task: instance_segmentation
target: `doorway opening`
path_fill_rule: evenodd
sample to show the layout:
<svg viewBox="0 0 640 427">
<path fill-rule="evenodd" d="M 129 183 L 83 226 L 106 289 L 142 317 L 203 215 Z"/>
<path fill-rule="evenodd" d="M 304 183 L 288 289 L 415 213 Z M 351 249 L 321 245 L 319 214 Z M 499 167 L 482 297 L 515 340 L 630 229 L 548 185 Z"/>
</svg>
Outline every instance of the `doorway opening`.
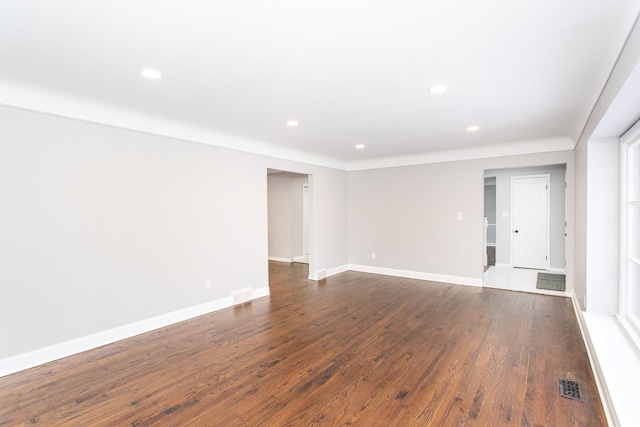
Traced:
<svg viewBox="0 0 640 427">
<path fill-rule="evenodd" d="M 484 249 L 488 261 L 485 265 L 484 286 L 503 289 L 557 295 L 565 292 L 537 289 L 538 273 L 565 274 L 566 256 L 565 210 L 566 192 L 566 164 L 533 167 L 486 170 L 484 176 L 485 223 L 486 241 Z M 492 264 L 489 256 L 493 252 L 496 258 Z"/>
<path fill-rule="evenodd" d="M 271 169 L 267 169 L 268 233 L 268 259 L 272 262 L 295 263 L 306 264 L 310 267 L 313 261 L 312 250 L 312 180 L 310 175 L 293 172 Z M 309 267 L 309 272 L 314 270 Z"/>
<path fill-rule="evenodd" d="M 496 177 L 485 177 L 484 182 L 484 212 L 485 234 L 484 269 L 485 273 L 491 266 L 495 266 L 496 260 Z"/>
</svg>

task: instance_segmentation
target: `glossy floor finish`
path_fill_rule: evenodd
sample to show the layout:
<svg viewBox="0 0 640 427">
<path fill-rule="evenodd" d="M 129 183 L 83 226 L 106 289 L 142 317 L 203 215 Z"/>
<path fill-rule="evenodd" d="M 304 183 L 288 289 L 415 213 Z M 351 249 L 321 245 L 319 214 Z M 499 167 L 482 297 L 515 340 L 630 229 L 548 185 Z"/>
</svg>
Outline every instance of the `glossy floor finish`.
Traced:
<svg viewBox="0 0 640 427">
<path fill-rule="evenodd" d="M 308 426 L 313 425 L 396 426 L 602 426 L 606 423 L 570 300 L 564 298 L 445 284 L 352 272 L 343 273 L 315 283 L 306 279 L 308 265 L 270 262 L 271 295 L 234 308 L 230 308 L 0 379 L 0 425 L 144 426 Z M 581 382 L 584 401 L 570 400 L 559 396 L 558 378 Z"/>
</svg>

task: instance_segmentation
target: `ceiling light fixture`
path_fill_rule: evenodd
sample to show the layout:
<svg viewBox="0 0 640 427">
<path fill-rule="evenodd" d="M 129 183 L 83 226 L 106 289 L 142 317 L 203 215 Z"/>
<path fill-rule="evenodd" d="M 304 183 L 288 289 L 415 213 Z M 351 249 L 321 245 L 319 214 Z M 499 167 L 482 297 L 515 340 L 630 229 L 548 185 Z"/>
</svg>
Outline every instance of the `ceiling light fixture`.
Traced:
<svg viewBox="0 0 640 427">
<path fill-rule="evenodd" d="M 447 87 L 448 86 L 440 84 L 442 85 L 438 85 L 432 86 L 429 90 L 429 92 L 433 94 L 439 94 L 444 93 L 447 89 Z"/>
<path fill-rule="evenodd" d="M 354 146 L 356 147 L 355 148 L 360 150 L 365 148 L 365 145 L 363 144 L 358 144 Z"/>
<path fill-rule="evenodd" d="M 467 127 L 467 132 L 475 132 L 479 130 L 479 126 L 475 125 Z"/>
<path fill-rule="evenodd" d="M 287 126 L 292 127 L 297 127 L 299 124 L 299 122 L 295 120 L 288 120 L 286 123 Z"/>
<path fill-rule="evenodd" d="M 163 76 L 162 75 L 159 71 L 153 69 L 148 68 L 140 70 L 141 75 L 147 78 L 152 79 L 159 79 Z"/>
</svg>

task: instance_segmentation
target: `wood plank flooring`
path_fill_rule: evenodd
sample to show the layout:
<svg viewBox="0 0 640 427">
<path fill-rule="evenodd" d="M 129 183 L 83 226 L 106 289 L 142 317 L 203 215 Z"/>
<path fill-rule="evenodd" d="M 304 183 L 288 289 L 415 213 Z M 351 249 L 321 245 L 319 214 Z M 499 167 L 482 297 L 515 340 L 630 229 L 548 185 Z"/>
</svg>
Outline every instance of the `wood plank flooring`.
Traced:
<svg viewBox="0 0 640 427">
<path fill-rule="evenodd" d="M 308 265 L 270 262 L 271 296 L 259 299 L 5 377 L 0 378 L 0 425 L 121 426 L 484 426 L 605 426 L 606 422 L 570 300 L 565 298 L 469 287 L 351 272 L 342 273 L 319 282 L 306 280 Z M 559 397 L 558 378 L 565 378 L 582 383 L 583 402 Z"/>
</svg>

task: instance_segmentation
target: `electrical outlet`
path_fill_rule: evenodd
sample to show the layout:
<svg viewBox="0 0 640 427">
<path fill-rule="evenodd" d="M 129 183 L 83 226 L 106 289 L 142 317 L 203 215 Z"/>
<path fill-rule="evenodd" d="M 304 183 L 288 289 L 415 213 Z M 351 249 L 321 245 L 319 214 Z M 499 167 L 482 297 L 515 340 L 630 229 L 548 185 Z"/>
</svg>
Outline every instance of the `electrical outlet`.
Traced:
<svg viewBox="0 0 640 427">
<path fill-rule="evenodd" d="M 205 289 L 211 289 L 212 285 L 212 280 L 210 279 L 206 279 L 205 282 Z"/>
<path fill-rule="evenodd" d="M 371 259 L 374 260 L 376 259 L 376 254 L 377 253 L 373 252 L 371 254 Z"/>
</svg>

